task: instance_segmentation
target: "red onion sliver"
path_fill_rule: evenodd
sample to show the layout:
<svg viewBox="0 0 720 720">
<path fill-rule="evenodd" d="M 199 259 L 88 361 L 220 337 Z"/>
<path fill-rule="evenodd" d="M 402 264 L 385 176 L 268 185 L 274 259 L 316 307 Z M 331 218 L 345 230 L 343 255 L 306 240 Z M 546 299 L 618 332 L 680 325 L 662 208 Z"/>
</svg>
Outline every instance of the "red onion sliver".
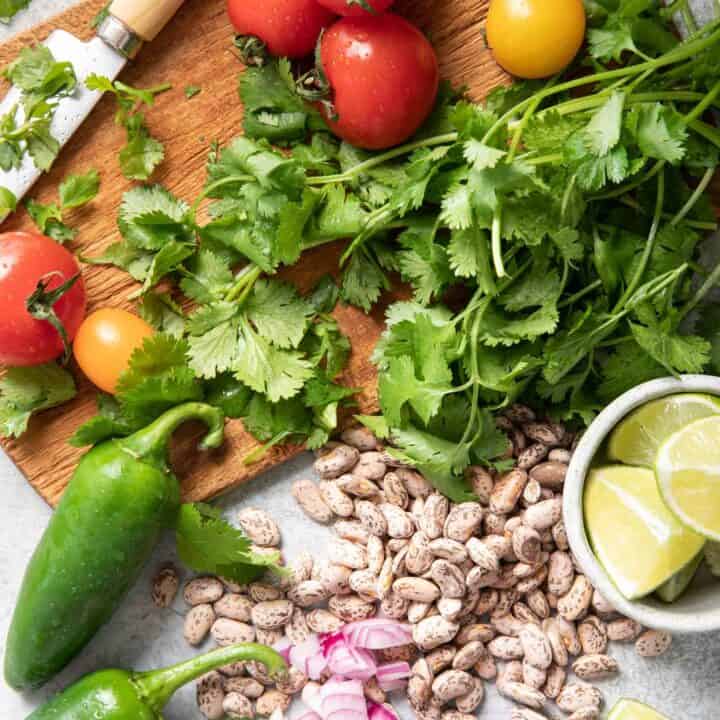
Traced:
<svg viewBox="0 0 720 720">
<path fill-rule="evenodd" d="M 368 720 L 400 720 L 395 711 L 387 704 L 379 704 L 368 700 Z"/>
<path fill-rule="evenodd" d="M 322 710 L 321 715 L 324 720 L 368 720 L 367 704 L 364 695 L 362 683 L 357 680 L 344 681 L 332 678 L 321 688 L 320 693 L 322 701 Z"/>
<path fill-rule="evenodd" d="M 403 688 L 407 683 L 407 681 L 411 674 L 411 668 L 407 662 L 396 662 L 383 665 L 377 668 L 376 676 L 381 689 L 385 691 L 391 691 Z"/>
<path fill-rule="evenodd" d="M 410 625 L 385 618 L 374 618 L 366 620 L 350 623 L 343 628 L 342 633 L 352 645 L 363 648 L 375 650 L 401 646 L 412 642 L 412 631 Z"/>
</svg>

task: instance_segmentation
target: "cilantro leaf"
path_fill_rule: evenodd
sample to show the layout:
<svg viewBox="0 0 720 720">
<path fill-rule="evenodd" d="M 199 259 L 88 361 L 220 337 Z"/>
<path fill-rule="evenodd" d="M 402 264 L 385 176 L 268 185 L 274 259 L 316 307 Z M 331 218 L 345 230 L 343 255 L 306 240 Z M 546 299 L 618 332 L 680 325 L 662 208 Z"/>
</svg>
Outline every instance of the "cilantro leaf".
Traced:
<svg viewBox="0 0 720 720">
<path fill-rule="evenodd" d="M 184 92 L 185 97 L 189 100 L 198 95 L 203 91 L 199 86 L 190 84 L 185 87 Z"/>
<path fill-rule="evenodd" d="M 142 425 L 128 420 L 123 414 L 121 406 L 115 398 L 109 395 L 99 394 L 97 400 L 99 413 L 79 427 L 69 441 L 69 444 L 75 447 L 93 446 L 108 439 L 116 437 L 125 437 L 140 429 Z"/>
<path fill-rule="evenodd" d="M 97 196 L 100 186 L 100 178 L 97 170 L 91 169 L 87 173 L 80 175 L 81 174 L 70 175 L 66 177 L 59 187 L 60 205 L 63 209 L 68 209 L 81 207 L 85 205 Z"/>
<path fill-rule="evenodd" d="M 614 92 L 601 108 L 596 112 L 584 131 L 590 151 L 598 157 L 603 157 L 618 144 L 621 136 L 623 113 L 625 98 L 624 94 L 620 92 Z"/>
<path fill-rule="evenodd" d="M 170 85 L 166 84 L 147 89 L 135 88 L 119 81 L 112 81 L 107 77 L 91 74 L 85 81 L 86 88 L 103 93 L 109 92 L 115 95 L 118 105 L 115 122 L 125 128 L 127 136 L 127 143 L 120 153 L 119 159 L 122 172 L 128 179 L 144 181 L 149 179 L 156 168 L 163 160 L 165 155 L 164 146 L 152 136 L 147 126 L 145 116 L 139 109 L 142 105 L 153 107 L 157 96 L 171 89 Z"/>
<path fill-rule="evenodd" d="M 0 380 L 0 434 L 4 437 L 19 437 L 26 431 L 30 417 L 33 413 L 52 408 L 67 402 L 76 395 L 76 387 L 72 376 L 68 371 L 53 363 L 31 367 L 16 367 L 8 368 L 5 374 Z"/>
<path fill-rule="evenodd" d="M 259 280 L 254 286 L 252 294 L 248 298 L 245 308 L 248 318 L 261 336 L 280 348 L 296 348 L 304 337 L 310 317 L 314 314 L 312 307 L 298 295 L 294 287 L 283 282 Z"/>
<path fill-rule="evenodd" d="M 41 233 L 52 238 L 61 244 L 73 239 L 77 232 L 63 222 L 62 209 L 53 203 L 46 205 L 37 202 L 29 198 L 25 204 L 29 215 Z"/>
<path fill-rule="evenodd" d="M 709 363 L 711 347 L 709 342 L 703 338 L 695 336 L 683 336 L 672 332 L 665 328 L 659 326 L 649 327 L 635 323 L 630 323 L 632 334 L 639 346 L 645 350 L 655 361 L 664 367 L 671 373 L 701 373 Z"/>
<path fill-rule="evenodd" d="M 139 306 L 139 315 L 156 330 L 173 337 L 180 337 L 184 334 L 186 319 L 183 309 L 176 303 L 168 293 L 160 293 L 148 292 L 142 296 Z"/>
<path fill-rule="evenodd" d="M 637 48 L 634 42 L 632 34 L 632 23 L 625 19 L 613 19 L 601 28 L 592 28 L 587 31 L 590 55 L 597 60 L 606 61 L 612 60 L 619 61 L 624 51 L 637 52 Z"/>
<path fill-rule="evenodd" d="M 251 542 L 241 530 L 230 525 L 216 508 L 203 503 L 181 505 L 175 528 L 178 553 L 181 561 L 195 571 L 221 575 L 242 583 L 258 579 L 267 569 L 280 575 L 284 572 L 279 565 L 280 556 L 253 554 Z"/>
<path fill-rule="evenodd" d="M 387 277 L 377 262 L 377 260 L 368 253 L 353 253 L 343 276 L 341 295 L 343 300 L 368 312 L 377 301 L 384 290 L 389 289 L 390 285 Z"/>
<path fill-rule="evenodd" d="M 667 161 L 672 164 L 678 163 L 685 156 L 685 143 L 687 139 L 687 131 L 682 116 L 673 109 L 657 103 L 643 104 L 633 109 L 631 120 L 638 144 L 642 152 L 649 157 Z"/>
<path fill-rule="evenodd" d="M 456 276 L 463 278 L 475 278 L 483 292 L 492 295 L 496 293 L 496 285 L 494 276 L 491 270 L 490 241 L 489 233 L 474 226 L 463 230 L 453 230 L 448 247 L 448 256 L 450 267 Z"/>
<path fill-rule="evenodd" d="M 123 416 L 129 420 L 142 426 L 146 425 L 170 408 L 181 403 L 202 398 L 202 388 L 194 373 L 188 365 L 187 359 L 188 345 L 186 341 L 162 333 L 158 333 L 146 339 L 141 347 L 132 354 L 127 370 L 120 377 L 117 387 L 116 396 L 122 407 Z"/>
<path fill-rule="evenodd" d="M 305 102 L 297 95 L 289 61 L 284 58 L 271 60 L 259 67 L 249 67 L 241 74 L 239 87 L 243 108 L 243 126 L 246 136 L 254 139 L 265 138 L 275 143 L 302 139 L 310 128 L 321 129 L 324 125 L 318 112 Z"/>
<path fill-rule="evenodd" d="M 30 4 L 30 0 L 0 0 L 0 22 L 9 23 L 14 16 L 21 10 L 25 9 Z"/>
<path fill-rule="evenodd" d="M 312 365 L 298 352 L 283 350 L 271 344 L 252 329 L 247 321 L 240 321 L 239 326 L 236 355 L 231 368 L 237 378 L 256 391 L 265 395 L 272 402 L 293 397 L 301 390 L 304 384 L 313 374 Z"/>
</svg>

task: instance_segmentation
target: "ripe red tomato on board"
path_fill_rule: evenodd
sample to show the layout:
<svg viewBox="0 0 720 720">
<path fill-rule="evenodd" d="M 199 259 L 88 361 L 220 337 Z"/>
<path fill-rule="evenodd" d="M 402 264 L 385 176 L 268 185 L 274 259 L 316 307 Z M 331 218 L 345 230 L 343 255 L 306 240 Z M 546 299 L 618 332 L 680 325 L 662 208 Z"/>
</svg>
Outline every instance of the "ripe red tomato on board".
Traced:
<svg viewBox="0 0 720 720">
<path fill-rule="evenodd" d="M 59 332 L 46 320 L 40 320 L 31 316 L 26 306 L 27 301 L 36 290 L 41 280 L 45 281 L 46 292 L 51 292 L 80 273 L 80 269 L 73 255 L 55 241 L 40 234 L 20 232 L 9 232 L 0 235 L 0 301 L 2 305 L 0 312 L 0 363 L 9 366 L 31 366 L 51 361 L 59 357 L 65 350 Z M 52 306 L 70 340 L 74 337 L 85 315 L 86 307 L 86 295 L 83 281 L 82 277 Z"/>
<path fill-rule="evenodd" d="M 316 0 L 322 5 L 339 15 L 360 17 L 384 12 L 393 5 L 394 0 Z"/>
<path fill-rule="evenodd" d="M 330 90 L 335 116 L 331 117 L 326 106 L 321 109 L 331 130 L 341 138 L 358 147 L 376 150 L 398 145 L 412 136 L 432 111 L 439 85 L 439 70 L 435 51 L 420 30 L 398 15 L 388 13 L 378 16 L 344 17 L 324 32 L 321 43 L 321 62 Z"/>
<path fill-rule="evenodd" d="M 314 0 L 228 0 L 227 6 L 230 19 L 239 34 L 258 37 L 263 41 L 272 55 L 299 58 L 312 53 L 322 29 L 331 23 L 334 16 L 327 8 L 320 5 Z"/>
</svg>

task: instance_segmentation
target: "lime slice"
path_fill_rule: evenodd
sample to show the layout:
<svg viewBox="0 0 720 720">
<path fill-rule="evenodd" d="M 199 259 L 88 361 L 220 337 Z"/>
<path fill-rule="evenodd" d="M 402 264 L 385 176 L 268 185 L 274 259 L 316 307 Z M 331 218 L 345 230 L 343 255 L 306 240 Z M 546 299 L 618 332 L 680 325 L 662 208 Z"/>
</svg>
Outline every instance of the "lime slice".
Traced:
<svg viewBox="0 0 720 720">
<path fill-rule="evenodd" d="M 703 548 L 704 538 L 685 528 L 669 511 L 660 496 L 654 474 L 650 469 L 618 465 L 598 468 L 591 471 L 587 479 L 584 497 L 584 514 L 587 533 L 597 557 L 622 594 L 630 600 L 648 595 L 687 565 Z"/>
<path fill-rule="evenodd" d="M 704 553 L 701 552 L 687 565 L 657 589 L 656 593 L 660 599 L 667 603 L 672 603 L 682 596 L 692 581 L 704 557 Z"/>
<path fill-rule="evenodd" d="M 656 461 L 656 473 L 662 496 L 670 509 L 686 526 L 712 540 L 720 541 L 720 415 L 698 420 L 673 434 L 660 448 Z"/>
<path fill-rule="evenodd" d="M 630 414 L 617 425 L 611 434 L 608 445 L 609 459 L 631 465 L 653 467 L 658 450 L 663 441 L 676 431 L 696 420 L 716 414 L 720 414 L 720 398 L 702 394 L 683 393 L 669 396 L 647 403 Z"/>
<path fill-rule="evenodd" d="M 705 544 L 704 553 L 706 563 L 712 575 L 717 578 L 720 578 L 720 543 L 711 541 L 709 541 Z"/>
<path fill-rule="evenodd" d="M 646 705 L 634 700 L 620 699 L 609 713 L 608 720 L 668 720 L 667 718 Z"/>
</svg>

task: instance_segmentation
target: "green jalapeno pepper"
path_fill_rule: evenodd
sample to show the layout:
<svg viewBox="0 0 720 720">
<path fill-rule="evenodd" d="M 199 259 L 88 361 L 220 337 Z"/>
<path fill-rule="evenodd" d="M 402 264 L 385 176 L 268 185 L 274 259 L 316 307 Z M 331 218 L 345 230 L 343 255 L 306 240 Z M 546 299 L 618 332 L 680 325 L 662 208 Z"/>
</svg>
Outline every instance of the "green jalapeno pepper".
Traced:
<svg viewBox="0 0 720 720">
<path fill-rule="evenodd" d="M 133 585 L 163 531 L 174 526 L 180 505 L 180 487 L 167 462 L 167 444 L 174 430 L 185 421 L 198 418 L 208 425 L 209 431 L 202 443 L 203 448 L 218 447 L 223 439 L 224 419 L 221 411 L 203 403 L 187 403 L 171 409 L 147 427 L 126 438 L 104 441 L 84 455 L 27 568 L 7 640 L 5 660 L 5 678 L 10 686 L 21 689 L 40 686 L 62 669 L 85 645 L 114 612 L 128 589 Z"/>
<path fill-rule="evenodd" d="M 264 664 L 271 677 L 279 677 L 287 667 L 280 655 L 269 647 L 256 644 L 243 644 L 219 649 L 165 669 L 138 673 L 121 670 L 104 670 L 86 676 L 28 716 L 25 720 L 162 720 L 162 710 L 174 692 L 187 683 L 211 671 L 228 664 L 241 661 L 256 661 Z"/>
</svg>

